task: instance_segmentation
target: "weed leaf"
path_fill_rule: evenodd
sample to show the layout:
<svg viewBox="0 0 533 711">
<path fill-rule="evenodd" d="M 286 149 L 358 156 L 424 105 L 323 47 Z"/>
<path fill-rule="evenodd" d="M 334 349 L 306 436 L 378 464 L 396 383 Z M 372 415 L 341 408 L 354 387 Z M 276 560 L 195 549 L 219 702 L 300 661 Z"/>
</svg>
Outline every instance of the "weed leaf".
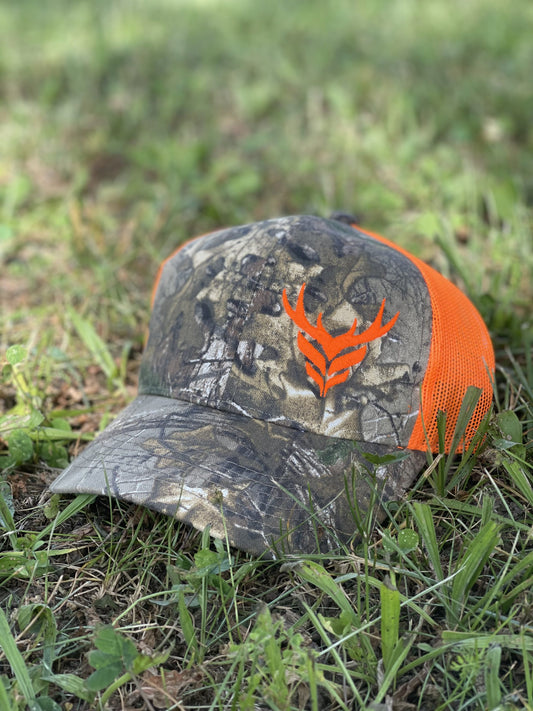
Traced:
<svg viewBox="0 0 533 711">
<path fill-rule="evenodd" d="M 16 344 L 7 348 L 6 353 L 6 359 L 11 366 L 15 366 L 24 361 L 27 357 L 27 349 L 23 346 Z"/>
<path fill-rule="evenodd" d="M 89 676 L 85 682 L 87 690 L 95 692 L 103 689 L 111 685 L 123 671 L 123 666 L 121 662 L 117 660 L 113 661 L 106 657 L 102 667 L 100 667 Z M 90 658 L 90 663 L 93 663 Z"/>
</svg>

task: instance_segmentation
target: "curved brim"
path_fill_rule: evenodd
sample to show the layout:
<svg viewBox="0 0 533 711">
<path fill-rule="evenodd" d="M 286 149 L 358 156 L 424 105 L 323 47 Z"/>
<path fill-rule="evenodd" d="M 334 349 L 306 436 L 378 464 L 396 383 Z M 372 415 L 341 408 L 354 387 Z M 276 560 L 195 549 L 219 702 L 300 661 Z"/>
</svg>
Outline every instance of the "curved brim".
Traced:
<svg viewBox="0 0 533 711">
<path fill-rule="evenodd" d="M 210 534 L 252 554 L 273 556 L 278 552 L 307 553 L 333 550 L 356 535 L 361 522 L 369 515 L 379 516 L 380 502 L 400 499 L 425 464 L 425 455 L 421 452 L 391 453 L 391 448 L 376 444 L 362 444 L 315 434 L 165 397 L 142 395 L 136 398 L 71 464 L 51 485 L 52 492 L 107 494 L 169 514 L 202 530 L 209 526 Z"/>
</svg>

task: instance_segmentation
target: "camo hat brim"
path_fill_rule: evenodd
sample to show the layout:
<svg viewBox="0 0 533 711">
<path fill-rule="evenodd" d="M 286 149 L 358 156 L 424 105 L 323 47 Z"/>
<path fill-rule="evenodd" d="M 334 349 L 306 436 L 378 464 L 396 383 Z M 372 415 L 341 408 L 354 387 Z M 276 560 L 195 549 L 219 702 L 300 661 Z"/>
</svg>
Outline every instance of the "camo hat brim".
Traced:
<svg viewBox="0 0 533 711">
<path fill-rule="evenodd" d="M 77 458 L 53 486 L 53 491 L 109 495 L 169 514 L 202 530 L 209 526 L 211 535 L 228 541 L 244 551 L 269 557 L 277 552 L 302 552 L 331 551 L 353 538 L 368 516 L 381 517 L 380 501 L 399 500 L 423 466 L 425 456 L 419 451 L 391 458 L 389 446 L 366 444 L 364 450 L 351 440 L 335 439 L 160 396 L 140 395 Z"/>
<path fill-rule="evenodd" d="M 52 491 L 107 493 L 170 513 L 247 551 L 266 554 L 277 548 L 298 553 L 328 550 L 356 534 L 361 516 L 373 516 L 381 501 L 400 498 L 424 464 L 426 450 L 439 447 L 438 412 L 444 410 L 452 434 L 466 388 L 472 384 L 484 392 L 473 416 L 469 438 L 490 404 L 492 392 L 489 373 L 494 356 L 486 329 L 470 301 L 437 272 L 382 238 L 336 220 L 296 215 L 223 230 L 190 241 L 163 263 L 156 281 L 148 338 L 140 370 L 138 398 L 89 446 L 52 485 Z"/>
</svg>

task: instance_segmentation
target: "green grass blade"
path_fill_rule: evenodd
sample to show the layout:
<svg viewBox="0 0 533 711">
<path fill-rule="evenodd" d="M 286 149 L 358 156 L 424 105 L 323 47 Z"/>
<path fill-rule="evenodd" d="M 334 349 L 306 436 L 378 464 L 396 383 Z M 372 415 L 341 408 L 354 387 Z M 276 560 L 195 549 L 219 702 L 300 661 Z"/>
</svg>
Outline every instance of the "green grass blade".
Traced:
<svg viewBox="0 0 533 711">
<path fill-rule="evenodd" d="M 322 565 L 310 560 L 300 562 L 294 569 L 294 573 L 299 577 L 314 586 L 319 588 L 322 592 L 328 595 L 346 615 L 348 620 L 355 626 L 359 626 L 359 618 L 354 609 L 346 594 L 342 588 L 325 569 Z"/>
<path fill-rule="evenodd" d="M 69 309 L 69 316 L 78 334 L 97 364 L 108 378 L 108 381 L 114 381 L 118 378 L 119 370 L 106 344 L 97 333 L 91 322 L 84 318 L 73 309 Z"/>
<path fill-rule="evenodd" d="M 78 334 L 91 354 L 107 376 L 111 379 L 116 373 L 116 365 L 105 343 L 97 333 L 90 321 L 84 318 L 73 309 L 69 309 L 69 316 Z"/>
<path fill-rule="evenodd" d="M 495 709 L 500 705 L 502 697 L 500 681 L 500 666 L 502 653 L 502 649 L 500 645 L 496 645 L 488 649 L 485 659 L 485 668 L 484 673 L 486 693 L 487 698 L 486 700 L 488 709 Z"/>
<path fill-rule="evenodd" d="M 412 638 L 406 643 L 403 639 L 399 639 L 391 657 L 389 669 L 386 671 L 382 681 L 381 680 L 380 688 L 374 700 L 374 704 L 380 704 L 387 694 L 391 686 L 394 682 L 411 648 L 414 638 Z"/>
<path fill-rule="evenodd" d="M 331 654 L 339 670 L 343 671 L 343 676 L 349 688 L 357 702 L 360 708 L 364 708 L 364 704 L 358 689 L 355 685 L 351 675 L 344 662 L 343 656 L 332 642 L 328 635 L 327 631 L 314 611 L 305 601 L 303 605 L 310 620 L 317 631 L 327 646 L 328 653 Z M 348 709 L 342 702 L 340 708 Z"/>
<path fill-rule="evenodd" d="M 43 674 L 42 679 L 52 683 L 64 690 L 68 693 L 73 695 L 80 699 L 89 703 L 94 699 L 94 692 L 89 691 L 86 686 L 85 680 L 72 673 L 64 673 L 62 674 Z"/>
<path fill-rule="evenodd" d="M 475 583 L 483 567 L 499 541 L 500 526 L 495 521 L 489 521 L 479 531 L 475 537 L 468 545 L 457 565 L 457 573 L 453 580 L 451 590 L 451 598 L 449 602 L 450 623 L 454 625 L 458 623 L 462 616 L 468 594 Z"/>
<path fill-rule="evenodd" d="M 502 464 L 510 478 L 512 483 L 524 497 L 530 506 L 533 506 L 533 487 L 531 479 L 526 470 L 529 466 L 526 462 L 521 462 L 509 456 L 503 456 Z"/>
<path fill-rule="evenodd" d="M 399 634 L 400 598 L 399 591 L 387 575 L 380 588 L 381 612 L 381 643 L 383 663 L 386 673 L 391 668 L 394 657 L 394 651 L 398 642 Z"/>
<path fill-rule="evenodd" d="M 183 590 L 179 590 L 178 595 L 178 609 L 181 627 L 184 638 L 187 644 L 188 650 L 192 652 L 193 660 L 197 657 L 199 646 L 195 631 L 193 618 L 187 607 Z"/>
<path fill-rule="evenodd" d="M 37 540 L 41 540 L 50 536 L 55 529 L 56 528 L 77 514 L 90 504 L 97 497 L 93 494 L 79 494 L 63 509 L 59 511 L 56 517 L 44 528 L 37 535 Z"/>
<path fill-rule="evenodd" d="M 35 695 L 28 669 L 22 656 L 18 649 L 7 619 L 3 610 L 0 607 L 0 648 L 2 648 L 11 668 L 30 711 L 41 711 Z"/>
<path fill-rule="evenodd" d="M 57 638 L 57 624 L 52 611 L 50 607 L 42 603 L 33 603 L 19 607 L 17 619 L 20 629 L 24 630 L 27 629 L 32 633 L 36 635 L 42 635 L 43 641 L 43 662 L 46 669 L 51 671 L 54 659 L 56 638 Z"/>
<path fill-rule="evenodd" d="M 533 635 L 529 634 L 524 631 L 516 634 L 497 633 L 477 633 L 472 631 L 444 630 L 442 633 L 442 639 L 445 644 L 450 644 L 459 647 L 470 647 L 474 649 L 486 649 L 493 645 L 500 645 L 503 649 L 533 652 Z"/>
<path fill-rule="evenodd" d="M 82 433 L 75 431 L 71 431 L 58 428 L 44 426 L 35 431 L 29 432 L 29 436 L 34 440 L 40 440 L 45 439 L 49 441 L 65 441 L 69 440 L 74 441 L 90 441 L 95 438 L 93 433 Z"/>
<path fill-rule="evenodd" d="M 413 502 L 412 507 L 413 515 L 419 530 L 420 537 L 424 544 L 432 567 L 438 580 L 442 580 L 445 578 L 441 564 L 440 555 L 433 518 L 432 511 L 429 505 L 418 502 Z"/>
<path fill-rule="evenodd" d="M 0 677 L 0 709 L 3 711 L 16 711 L 16 707 L 12 703 L 8 695 L 8 693 L 5 687 L 2 679 Z"/>
<path fill-rule="evenodd" d="M 450 452 L 455 452 L 463 439 L 467 428 L 482 393 L 481 389 L 470 385 L 467 390 L 463 399 L 455 427 L 450 447 Z M 446 460 L 445 471 L 445 478 L 447 479 L 450 469 L 453 463 L 453 456 L 448 456 Z"/>
<path fill-rule="evenodd" d="M 12 496 L 10 487 L 8 483 L 4 481 L 0 481 L 0 528 L 3 528 L 7 533 L 13 550 L 17 550 L 17 543 L 16 528 L 11 509 L 6 499 L 6 495 L 12 501 Z"/>
<path fill-rule="evenodd" d="M 526 683 L 527 697 L 530 703 L 533 702 L 533 676 L 531 658 L 530 653 L 527 649 L 524 636 L 522 636 L 522 645 L 521 649 L 524 666 L 524 675 Z"/>
</svg>

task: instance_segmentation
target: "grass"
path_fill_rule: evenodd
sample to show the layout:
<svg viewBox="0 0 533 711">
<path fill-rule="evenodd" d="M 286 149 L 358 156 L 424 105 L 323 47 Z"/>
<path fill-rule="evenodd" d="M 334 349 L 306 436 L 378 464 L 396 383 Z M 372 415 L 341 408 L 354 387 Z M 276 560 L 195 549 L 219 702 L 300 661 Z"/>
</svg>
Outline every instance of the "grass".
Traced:
<svg viewBox="0 0 533 711">
<path fill-rule="evenodd" d="M 1 4 L 0 95 L 0 533 L 0 709 L 403 709 L 533 709 L 533 472 L 532 234 L 533 174 L 530 88 L 533 10 L 525 0 L 503 6 L 494 0 L 335 2 L 141 0 L 81 3 L 21 1 Z M 491 329 L 498 365 L 494 405 L 484 447 L 456 459 L 437 456 L 405 501 L 390 505 L 380 527 L 358 519 L 361 542 L 323 557 L 287 558 L 272 564 L 258 561 L 148 510 L 88 496 L 60 499 L 47 493 L 47 485 L 59 469 L 133 397 L 149 310 L 150 289 L 159 262 L 186 238 L 219 227 L 290 213 L 328 214 L 335 210 L 353 211 L 368 229 L 380 231 L 432 263 L 469 293 Z"/>
</svg>

